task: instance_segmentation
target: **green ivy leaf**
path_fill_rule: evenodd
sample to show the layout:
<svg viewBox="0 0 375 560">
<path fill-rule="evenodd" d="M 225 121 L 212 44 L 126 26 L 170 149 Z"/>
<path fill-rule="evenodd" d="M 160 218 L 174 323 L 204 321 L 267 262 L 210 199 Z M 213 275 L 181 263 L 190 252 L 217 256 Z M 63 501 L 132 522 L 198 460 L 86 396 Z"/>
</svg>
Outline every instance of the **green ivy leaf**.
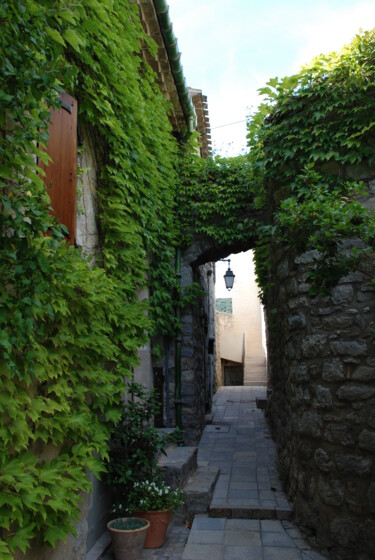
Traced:
<svg viewBox="0 0 375 560">
<path fill-rule="evenodd" d="M 59 32 L 55 29 L 51 28 L 47 28 L 46 31 L 47 35 L 54 41 L 59 44 L 65 47 L 65 42 L 63 38 Z"/>
</svg>

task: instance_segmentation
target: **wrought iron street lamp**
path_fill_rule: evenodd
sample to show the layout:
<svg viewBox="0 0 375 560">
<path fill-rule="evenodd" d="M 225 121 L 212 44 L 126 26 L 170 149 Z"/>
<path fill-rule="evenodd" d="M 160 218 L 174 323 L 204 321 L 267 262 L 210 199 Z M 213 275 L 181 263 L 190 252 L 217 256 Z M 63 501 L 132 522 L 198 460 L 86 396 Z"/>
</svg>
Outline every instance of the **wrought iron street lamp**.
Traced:
<svg viewBox="0 0 375 560">
<path fill-rule="evenodd" d="M 228 262 L 228 269 L 224 275 L 225 284 L 228 291 L 229 291 L 233 288 L 234 280 L 235 276 L 233 272 L 230 268 L 230 259 L 220 259 L 220 261 L 224 262 Z"/>
</svg>

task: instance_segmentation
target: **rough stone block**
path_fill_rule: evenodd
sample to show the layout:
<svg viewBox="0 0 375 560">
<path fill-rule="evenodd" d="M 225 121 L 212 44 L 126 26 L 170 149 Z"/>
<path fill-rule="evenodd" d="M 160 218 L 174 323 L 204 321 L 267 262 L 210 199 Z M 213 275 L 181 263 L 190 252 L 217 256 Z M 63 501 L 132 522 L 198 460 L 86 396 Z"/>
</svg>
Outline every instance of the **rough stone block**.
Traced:
<svg viewBox="0 0 375 560">
<path fill-rule="evenodd" d="M 347 516 L 336 516 L 332 521 L 330 525 L 331 536 L 334 541 L 342 546 L 347 546 L 351 544 L 355 544 L 357 542 L 359 533 L 359 526 L 358 522 L 354 519 Z"/>
<path fill-rule="evenodd" d="M 374 301 L 375 297 L 375 294 L 371 292 L 359 292 L 357 296 L 358 301 L 362 303 L 365 302 Z"/>
<path fill-rule="evenodd" d="M 289 299 L 288 301 L 288 305 L 289 309 L 299 309 L 304 307 L 308 307 L 309 303 L 309 301 L 307 297 L 303 295 L 298 297 Z"/>
<path fill-rule="evenodd" d="M 357 455 L 348 454 L 343 452 L 335 453 L 335 460 L 338 470 L 343 474 L 354 474 L 359 476 L 364 475 L 370 473 L 371 468 L 372 464 L 372 459 L 363 456 Z"/>
<path fill-rule="evenodd" d="M 300 454 L 303 459 L 307 459 L 311 458 L 313 451 L 313 449 L 312 445 L 310 441 L 303 441 L 299 444 L 299 448 Z"/>
<path fill-rule="evenodd" d="M 309 436 L 316 438 L 320 437 L 322 429 L 322 419 L 318 414 L 314 412 L 307 411 L 302 413 L 299 420 L 298 429 L 299 433 L 304 435 Z"/>
<path fill-rule="evenodd" d="M 369 398 L 375 395 L 375 387 L 371 387 L 359 385 L 349 384 L 340 387 L 336 393 L 337 399 L 345 401 L 355 401 L 364 400 Z"/>
<path fill-rule="evenodd" d="M 339 285 L 335 287 L 332 291 L 332 299 L 334 304 L 341 304 L 345 302 L 351 301 L 353 297 L 353 287 L 349 284 L 345 284 L 343 285 Z"/>
<path fill-rule="evenodd" d="M 301 312 L 299 313 L 290 314 L 287 319 L 289 328 L 292 330 L 297 329 L 301 329 L 305 327 L 306 325 L 306 319 L 305 314 Z"/>
<path fill-rule="evenodd" d="M 316 250 L 312 250 L 304 253 L 296 258 L 294 262 L 297 264 L 309 264 L 315 262 L 318 258 L 320 253 Z"/>
<path fill-rule="evenodd" d="M 375 367 L 358 366 L 354 371 L 352 375 L 352 379 L 360 381 L 371 381 L 375 379 Z"/>
<path fill-rule="evenodd" d="M 331 346 L 332 350 L 335 355 L 356 357 L 365 355 L 367 351 L 367 345 L 365 341 L 361 340 L 357 341 L 356 339 L 351 341 L 335 341 L 331 342 Z"/>
<path fill-rule="evenodd" d="M 184 383 L 182 387 L 182 396 L 183 398 L 187 396 L 191 397 L 196 395 L 196 386 L 192 384 Z"/>
<path fill-rule="evenodd" d="M 322 386 L 318 386 L 314 388 L 315 397 L 313 402 L 315 407 L 321 409 L 328 409 L 332 408 L 332 397 L 330 389 L 327 388 Z"/>
<path fill-rule="evenodd" d="M 342 485 L 339 481 L 333 479 L 331 480 L 327 479 L 320 475 L 318 482 L 318 488 L 319 494 L 322 500 L 325 504 L 334 506 L 339 507 L 344 501 L 344 489 Z"/>
<path fill-rule="evenodd" d="M 300 292 L 298 283 L 297 282 L 294 278 L 290 278 L 286 283 L 285 289 L 286 287 L 286 292 L 289 296 L 294 295 L 295 295 L 299 292 Z"/>
<path fill-rule="evenodd" d="M 332 462 L 327 452 L 321 448 L 319 448 L 315 451 L 314 456 L 314 460 L 316 465 L 320 470 L 324 472 L 328 472 L 332 470 L 333 463 Z"/>
<path fill-rule="evenodd" d="M 322 323 L 324 327 L 333 330 L 345 329 L 352 326 L 353 325 L 353 321 L 351 317 L 335 316 L 329 316 L 331 317 L 327 317 L 323 318 Z"/>
<path fill-rule="evenodd" d="M 353 436 L 348 429 L 347 424 L 334 422 L 326 426 L 324 433 L 324 440 L 334 443 L 339 444 L 346 446 L 354 445 L 355 441 Z"/>
<path fill-rule="evenodd" d="M 299 364 L 295 364 L 290 367 L 290 374 L 292 379 L 297 383 L 306 383 L 310 380 L 307 369 L 307 364 L 305 363 L 297 363 Z"/>
<path fill-rule="evenodd" d="M 375 432 L 364 429 L 360 434 L 359 437 L 359 447 L 370 452 L 375 452 Z"/>
<path fill-rule="evenodd" d="M 316 334 L 313 335 L 309 335 L 304 338 L 302 344 L 302 353 L 304 357 L 309 358 L 314 358 L 319 356 L 326 355 L 327 351 L 326 345 L 327 339 L 326 335 Z"/>
</svg>

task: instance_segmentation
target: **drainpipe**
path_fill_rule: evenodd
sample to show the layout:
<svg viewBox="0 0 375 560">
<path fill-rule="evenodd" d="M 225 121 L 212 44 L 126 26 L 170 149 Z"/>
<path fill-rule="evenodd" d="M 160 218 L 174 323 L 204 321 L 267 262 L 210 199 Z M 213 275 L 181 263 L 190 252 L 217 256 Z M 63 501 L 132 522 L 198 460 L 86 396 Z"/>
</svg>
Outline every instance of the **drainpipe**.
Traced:
<svg viewBox="0 0 375 560">
<path fill-rule="evenodd" d="M 164 341 L 165 365 L 165 391 L 166 413 L 166 427 L 169 428 L 170 426 L 170 409 L 169 386 L 169 343 L 168 336 L 164 336 Z"/>
<path fill-rule="evenodd" d="M 175 368 L 176 390 L 176 400 L 175 404 L 176 408 L 176 427 L 182 429 L 182 406 L 181 383 L 181 357 L 182 335 L 181 328 L 179 327 L 175 340 Z M 176 276 L 179 287 L 181 284 L 181 248 L 176 248 Z M 179 325 L 181 321 L 181 312 L 180 299 L 177 303 L 176 312 L 176 320 Z"/>
</svg>

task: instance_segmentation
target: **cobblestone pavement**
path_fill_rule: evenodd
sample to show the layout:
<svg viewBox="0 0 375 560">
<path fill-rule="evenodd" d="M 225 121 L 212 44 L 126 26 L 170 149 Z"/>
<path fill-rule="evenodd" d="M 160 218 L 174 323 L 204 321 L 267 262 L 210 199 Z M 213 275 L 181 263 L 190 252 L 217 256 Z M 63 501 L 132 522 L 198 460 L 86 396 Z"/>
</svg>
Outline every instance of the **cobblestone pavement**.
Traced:
<svg viewBox="0 0 375 560">
<path fill-rule="evenodd" d="M 212 423 L 206 426 L 199 445 L 198 466 L 220 467 L 221 471 L 210 507 L 210 515 L 196 515 L 190 530 L 181 514 L 175 515 L 169 528 L 164 546 L 159 549 L 144 549 L 141 560 L 322 560 L 327 557 L 313 550 L 299 529 L 290 521 L 291 509 L 282 491 L 275 464 L 275 447 L 262 411 L 256 408 L 256 397 L 265 397 L 265 387 L 227 387 L 219 389 L 214 400 Z M 115 560 L 110 550 L 102 558 L 102 560 Z"/>
<path fill-rule="evenodd" d="M 227 387 L 219 389 L 215 397 L 212 425 L 206 426 L 199 445 L 198 462 L 213 467 L 220 467 L 220 474 L 211 505 L 211 515 L 219 516 L 290 519 L 292 512 L 291 508 L 282 490 L 275 463 L 276 451 L 263 411 L 256 407 L 256 398 L 265 398 L 266 387 Z"/>
<path fill-rule="evenodd" d="M 300 532 L 290 521 L 270 520 L 240 519 L 210 518 L 206 516 L 196 516 L 181 560 L 321 560 L 325 557 L 311 549 Z"/>
</svg>

